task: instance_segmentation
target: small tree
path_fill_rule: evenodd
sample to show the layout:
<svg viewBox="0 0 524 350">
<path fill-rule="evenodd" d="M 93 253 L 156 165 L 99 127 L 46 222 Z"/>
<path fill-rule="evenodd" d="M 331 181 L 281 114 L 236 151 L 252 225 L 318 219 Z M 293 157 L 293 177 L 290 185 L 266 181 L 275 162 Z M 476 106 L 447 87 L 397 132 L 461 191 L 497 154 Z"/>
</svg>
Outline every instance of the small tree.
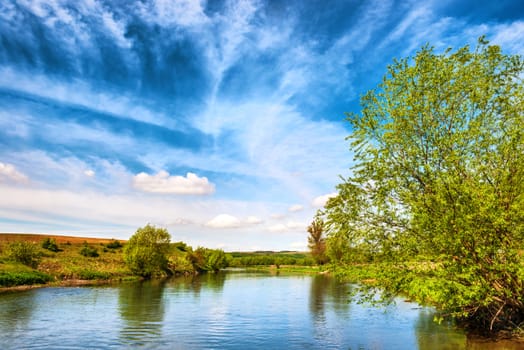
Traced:
<svg viewBox="0 0 524 350">
<path fill-rule="evenodd" d="M 319 219 L 315 219 L 308 227 L 307 230 L 309 233 L 308 242 L 308 246 L 314 259 L 316 263 L 322 265 L 327 262 L 326 251 L 326 244 L 325 240 L 323 236 L 323 221 Z"/>
<path fill-rule="evenodd" d="M 16 242 L 10 243 L 8 252 L 9 254 L 9 258 L 15 261 L 34 268 L 38 267 L 40 256 L 36 245 L 32 243 L 23 241 Z"/>
<path fill-rule="evenodd" d="M 142 228 L 139 228 L 124 247 L 124 258 L 127 265 L 134 274 L 141 276 L 145 278 L 149 278 L 156 274 L 167 271 L 168 263 L 168 259 L 170 235 L 166 229 L 156 227 L 149 224 Z"/>
<path fill-rule="evenodd" d="M 53 252 L 57 252 L 60 251 L 60 250 L 55 240 L 48 237 L 44 239 L 44 240 L 42 243 L 42 248 L 49 250 Z"/>
</svg>

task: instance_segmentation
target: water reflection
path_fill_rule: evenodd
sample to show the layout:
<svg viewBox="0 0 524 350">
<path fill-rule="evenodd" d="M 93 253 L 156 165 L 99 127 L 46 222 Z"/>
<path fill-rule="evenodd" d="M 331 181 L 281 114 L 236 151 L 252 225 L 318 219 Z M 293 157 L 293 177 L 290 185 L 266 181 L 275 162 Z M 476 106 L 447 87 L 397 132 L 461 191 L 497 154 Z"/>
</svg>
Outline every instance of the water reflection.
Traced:
<svg viewBox="0 0 524 350">
<path fill-rule="evenodd" d="M 309 307 L 313 317 L 318 321 L 321 321 L 325 319 L 326 306 L 340 315 L 347 314 L 350 306 L 350 297 L 351 285 L 345 283 L 341 283 L 331 277 L 323 275 L 316 275 L 311 278 L 311 282 L 309 302 Z"/>
<path fill-rule="evenodd" d="M 434 321 L 434 313 L 430 311 L 426 310 L 420 312 L 417 321 L 415 325 L 415 329 L 419 350 L 457 350 L 466 349 L 465 345 L 466 339 L 463 333 L 454 328 L 452 324 L 446 323 L 439 324 Z"/>
<path fill-rule="evenodd" d="M 524 348 L 523 343 L 511 342 L 488 342 L 466 337 L 463 332 L 449 325 L 434 323 L 432 310 L 399 300 L 395 305 L 379 308 L 362 305 L 350 300 L 352 285 L 341 283 L 327 276 L 273 276 L 266 274 L 231 273 L 181 277 L 165 281 L 154 281 L 103 287 L 71 288 L 48 288 L 13 294 L 0 294 L 0 349 L 57 348 L 112 348 L 125 349 L 138 347 L 164 349 L 307 349 L 407 349 L 434 350 L 438 349 L 513 350 Z"/>
<path fill-rule="evenodd" d="M 166 282 L 162 281 L 147 281 L 138 283 L 132 286 L 122 286 L 119 290 L 119 310 L 121 318 L 124 324 L 121 330 L 121 342 L 128 345 L 144 345 L 161 336 L 165 312 L 165 302 L 163 296 L 164 289 Z"/>
<path fill-rule="evenodd" d="M 9 293 L 1 295 L 0 302 L 0 329 L 3 333 L 12 335 L 18 331 L 25 329 L 30 321 L 33 311 L 35 308 L 34 301 L 35 293 L 29 292 Z"/>
<path fill-rule="evenodd" d="M 218 273 L 208 273 L 200 275 L 181 276 L 172 278 L 168 280 L 166 286 L 168 286 L 170 293 L 190 292 L 197 296 L 201 293 L 202 290 L 220 293 L 224 286 L 226 279 L 226 273 L 220 272 Z"/>
</svg>

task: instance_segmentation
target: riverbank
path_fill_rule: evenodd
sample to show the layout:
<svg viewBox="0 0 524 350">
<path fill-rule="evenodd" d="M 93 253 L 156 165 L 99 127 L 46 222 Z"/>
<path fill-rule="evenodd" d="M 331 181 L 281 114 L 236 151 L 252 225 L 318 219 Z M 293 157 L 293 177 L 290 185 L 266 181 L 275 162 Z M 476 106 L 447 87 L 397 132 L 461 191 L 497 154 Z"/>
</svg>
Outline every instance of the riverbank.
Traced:
<svg viewBox="0 0 524 350">
<path fill-rule="evenodd" d="M 0 292 L 12 290 L 24 290 L 27 286 L 37 288 L 41 286 L 67 286 L 104 284 L 139 279 L 129 268 L 124 259 L 123 248 L 127 241 L 102 238 L 31 234 L 0 234 Z M 257 252 L 249 253 L 238 252 L 226 254 L 228 266 L 275 273 L 319 273 L 318 267 L 298 265 L 305 262 L 310 263 L 311 259 L 306 253 L 292 252 Z M 160 278 L 172 275 L 189 275 L 198 273 L 198 268 L 195 264 L 207 265 L 201 261 L 195 261 L 195 254 L 191 247 L 182 242 L 170 243 L 168 270 Z M 20 249 L 32 248 L 32 260 L 26 263 L 16 262 L 11 255 L 12 246 L 21 243 L 27 243 L 27 245 L 20 245 Z M 257 263 L 267 263 L 267 265 L 251 266 Z M 195 252 L 204 249 L 199 247 Z"/>
<path fill-rule="evenodd" d="M 24 234 L 0 234 L 0 272 L 4 277 L 3 286 L 9 287 L 13 284 L 22 284 L 24 277 L 31 281 L 31 275 L 41 276 L 43 282 L 59 282 L 71 280 L 107 280 L 124 278 L 132 276 L 123 259 L 122 248 L 125 241 L 106 239 L 48 235 Z M 12 244 L 25 244 L 20 246 L 20 250 L 31 248 L 31 256 L 32 260 L 25 264 L 12 258 Z M 49 244 L 45 245 L 46 240 Z"/>
</svg>

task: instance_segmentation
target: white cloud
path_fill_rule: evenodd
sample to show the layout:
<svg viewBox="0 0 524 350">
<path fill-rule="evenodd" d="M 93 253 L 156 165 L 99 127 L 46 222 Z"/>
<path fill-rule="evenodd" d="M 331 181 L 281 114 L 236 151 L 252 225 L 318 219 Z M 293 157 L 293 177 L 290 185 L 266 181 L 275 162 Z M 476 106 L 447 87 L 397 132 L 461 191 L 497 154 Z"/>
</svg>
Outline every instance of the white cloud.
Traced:
<svg viewBox="0 0 524 350">
<path fill-rule="evenodd" d="M 524 35 L 524 21 L 518 21 L 510 24 L 504 24 L 498 25 L 493 28 L 494 35 L 492 41 L 493 45 L 494 44 L 500 45 L 504 51 L 509 50 L 511 53 L 522 54 L 524 53 L 524 45 L 522 42 L 522 38 Z"/>
<path fill-rule="evenodd" d="M 141 17 L 152 23 L 159 24 L 163 26 L 170 26 L 174 25 L 184 27 L 202 26 L 210 21 L 204 12 L 203 1 L 195 0 L 180 0 L 176 1 L 166 0 L 156 0 L 148 3 L 138 3 L 138 9 Z"/>
<path fill-rule="evenodd" d="M 123 93 L 117 95 L 110 92 L 98 90 L 81 81 L 76 80 L 72 82 L 60 81 L 53 80 L 41 74 L 35 73 L 28 74 L 8 67 L 2 67 L 0 70 L 0 86 L 18 90 L 44 98 L 48 98 L 67 105 L 77 105 L 93 111 L 117 116 L 165 127 L 173 124 L 173 119 L 159 111 L 153 110 L 149 107 L 142 104 L 140 100 L 135 96 L 127 96 Z M 42 119 L 38 117 L 38 122 Z"/>
<path fill-rule="evenodd" d="M 113 14 L 108 12 L 104 12 L 101 14 L 103 23 L 115 40 L 118 45 L 124 48 L 130 48 L 131 44 L 125 36 L 126 30 L 126 23 L 120 22 L 114 18 Z"/>
<path fill-rule="evenodd" d="M 271 232 L 284 232 L 288 230 L 287 226 L 283 224 L 275 224 L 277 225 L 273 225 L 269 227 L 268 226 L 268 231 Z"/>
<path fill-rule="evenodd" d="M 85 170 L 84 173 L 87 177 L 93 177 L 95 176 L 95 172 L 93 170 L 89 169 L 87 170 Z"/>
<path fill-rule="evenodd" d="M 193 221 L 191 220 L 179 217 L 173 221 L 168 223 L 166 226 L 172 226 L 170 225 L 181 226 L 189 225 L 193 224 Z"/>
<path fill-rule="evenodd" d="M 291 212 L 298 212 L 303 210 L 304 208 L 303 206 L 299 204 L 295 204 L 288 208 L 288 211 Z"/>
<path fill-rule="evenodd" d="M 17 170 L 15 166 L 11 164 L 5 163 L 0 162 L 0 181 L 2 180 L 13 181 L 17 183 L 24 183 L 28 182 L 28 177 L 24 174 Z"/>
<path fill-rule="evenodd" d="M 240 220 L 236 217 L 231 215 L 225 214 L 220 214 L 215 217 L 211 220 L 206 223 L 205 226 L 213 228 L 238 228 L 242 226 L 242 224 Z"/>
<path fill-rule="evenodd" d="M 214 193 L 215 189 L 214 184 L 210 183 L 206 177 L 198 177 L 196 174 L 188 172 L 186 177 L 180 176 L 170 176 L 168 172 L 164 171 L 160 171 L 155 175 L 150 175 L 143 172 L 136 175 L 133 179 L 133 183 L 134 187 L 145 192 L 158 193 L 189 194 L 205 195 Z"/>
<path fill-rule="evenodd" d="M 311 204 L 313 207 L 320 208 L 324 206 L 330 198 L 336 197 L 339 194 L 335 192 L 334 192 L 332 193 L 331 193 L 319 196 L 313 199 L 313 200 Z"/>
<path fill-rule="evenodd" d="M 300 231 L 304 230 L 305 231 L 307 225 L 304 224 L 299 222 L 291 221 L 285 224 L 278 224 L 270 226 L 266 229 L 270 232 L 281 232 Z"/>
<path fill-rule="evenodd" d="M 255 216 L 248 216 L 245 223 L 255 225 L 263 223 L 263 220 Z"/>
</svg>

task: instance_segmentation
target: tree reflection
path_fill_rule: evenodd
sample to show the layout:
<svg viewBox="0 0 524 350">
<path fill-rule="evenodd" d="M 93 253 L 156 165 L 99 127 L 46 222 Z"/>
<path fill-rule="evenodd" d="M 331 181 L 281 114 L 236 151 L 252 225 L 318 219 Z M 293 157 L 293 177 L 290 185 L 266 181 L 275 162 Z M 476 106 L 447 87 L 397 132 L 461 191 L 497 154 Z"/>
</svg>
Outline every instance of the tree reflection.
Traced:
<svg viewBox="0 0 524 350">
<path fill-rule="evenodd" d="M 444 323 L 440 324 L 434 321 L 432 312 L 420 312 L 417 322 L 415 326 L 418 345 L 419 350 L 457 350 L 466 349 L 466 338 L 463 333 L 455 329 L 449 324 Z"/>
<path fill-rule="evenodd" d="M 309 302 L 310 310 L 316 321 L 324 322 L 326 311 L 332 310 L 338 314 L 347 314 L 350 303 L 350 295 L 351 287 L 349 284 L 340 282 L 334 278 L 323 275 L 312 276 Z"/>
<path fill-rule="evenodd" d="M 147 344 L 161 335 L 165 312 L 165 303 L 163 299 L 163 293 L 165 285 L 165 281 L 148 281 L 135 284 L 123 285 L 119 290 L 119 308 L 121 318 L 124 322 L 121 332 L 122 343 L 130 345 L 142 345 Z"/>
<path fill-rule="evenodd" d="M 25 329 L 28 323 L 30 322 L 35 305 L 35 301 L 36 291 L 29 291 L 25 292 L 11 293 L 2 295 L 2 298 L 0 304 L 0 334 L 12 335 L 18 331 Z"/>
<path fill-rule="evenodd" d="M 199 295 L 202 289 L 205 289 L 217 292 L 221 292 L 223 288 L 226 278 L 226 273 L 222 272 L 216 273 L 206 273 L 198 275 L 181 276 L 173 278 L 169 280 L 168 285 L 171 290 L 176 292 L 181 291 L 188 291 L 192 292 L 195 296 Z"/>
</svg>

